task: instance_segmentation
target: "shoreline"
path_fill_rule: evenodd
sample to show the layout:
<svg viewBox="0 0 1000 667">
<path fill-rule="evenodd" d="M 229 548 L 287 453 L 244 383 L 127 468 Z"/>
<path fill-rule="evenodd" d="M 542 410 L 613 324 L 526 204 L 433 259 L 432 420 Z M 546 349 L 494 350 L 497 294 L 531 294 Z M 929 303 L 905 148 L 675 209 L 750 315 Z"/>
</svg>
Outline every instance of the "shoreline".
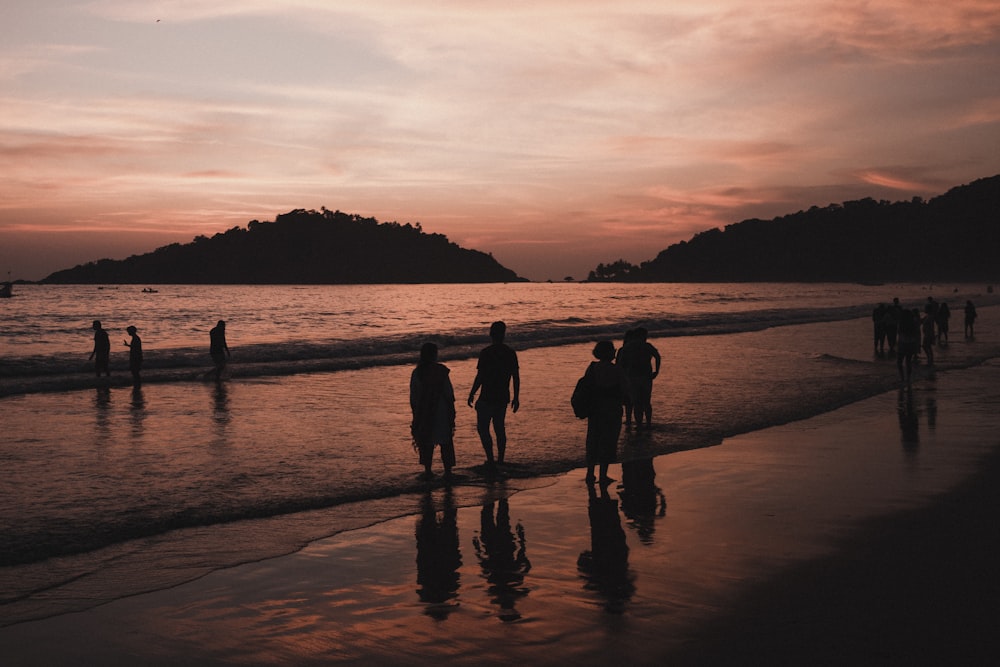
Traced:
<svg viewBox="0 0 1000 667">
<path fill-rule="evenodd" d="M 460 488 L 450 502 L 441 488 L 420 499 L 422 512 L 314 542 L 294 554 L 213 572 L 174 588 L 118 600 L 87 611 L 0 628 L 0 649 L 15 665 L 138 662 L 145 664 L 440 664 L 503 664 L 515 659 L 534 664 L 602 664 L 608 661 L 737 664 L 751 660 L 771 664 L 889 663 L 951 658 L 972 665 L 998 642 L 983 631 L 998 619 L 998 575 L 992 567 L 1000 553 L 995 525 L 998 512 L 1000 367 L 996 360 L 862 400 L 817 416 L 725 439 L 721 445 L 657 456 L 646 466 L 626 472 L 615 464 L 607 497 L 588 495 L 581 468 L 557 477 L 547 486 L 509 494 L 502 486 Z M 666 503 L 661 517 L 656 502 L 658 489 Z M 499 518 L 502 505 L 509 507 L 509 525 Z"/>
</svg>

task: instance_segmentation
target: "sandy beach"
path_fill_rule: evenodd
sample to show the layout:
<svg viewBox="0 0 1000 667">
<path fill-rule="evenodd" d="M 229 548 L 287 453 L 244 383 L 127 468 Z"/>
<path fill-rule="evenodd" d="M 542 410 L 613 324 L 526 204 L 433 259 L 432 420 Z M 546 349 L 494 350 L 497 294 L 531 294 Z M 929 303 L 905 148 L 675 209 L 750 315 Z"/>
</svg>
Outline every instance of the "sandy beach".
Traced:
<svg viewBox="0 0 1000 667">
<path fill-rule="evenodd" d="M 629 435 L 609 488 L 587 488 L 581 470 L 548 479 L 541 487 L 514 492 L 503 483 L 434 488 L 410 498 L 410 515 L 315 542 L 294 554 L 219 571 L 167 590 L 130 597 L 84 611 L 0 628 L 0 652 L 6 665 L 445 664 L 992 664 L 998 647 L 1000 526 L 1000 364 L 944 373 L 810 419 L 727 439 L 717 446 L 646 459 L 641 436 Z"/>
</svg>

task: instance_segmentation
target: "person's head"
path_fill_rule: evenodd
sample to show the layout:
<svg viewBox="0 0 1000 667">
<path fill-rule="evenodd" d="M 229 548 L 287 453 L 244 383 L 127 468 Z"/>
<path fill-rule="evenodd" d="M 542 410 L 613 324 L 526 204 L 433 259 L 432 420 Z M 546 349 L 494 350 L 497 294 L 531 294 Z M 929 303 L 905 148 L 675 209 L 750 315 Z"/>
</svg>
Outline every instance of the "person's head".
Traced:
<svg viewBox="0 0 1000 667">
<path fill-rule="evenodd" d="M 646 341 L 648 337 L 648 330 L 644 327 L 637 327 L 634 334 L 635 340 L 642 341 Z"/>
<path fill-rule="evenodd" d="M 130 335 L 135 335 L 137 332 L 137 328 L 134 326 L 131 326 L 127 327 L 126 332 Z"/>
<path fill-rule="evenodd" d="M 96 330 L 103 328 L 100 320 L 94 320 L 92 324 L 93 329 Z"/>
<path fill-rule="evenodd" d="M 606 361 L 614 360 L 616 350 L 612 341 L 608 340 L 602 340 L 596 344 L 592 352 L 593 356 L 599 360 Z"/>
<path fill-rule="evenodd" d="M 217 323 L 217 327 L 220 329 L 225 329 L 227 323 L 223 320 L 219 320 Z"/>
<path fill-rule="evenodd" d="M 504 340 L 506 331 L 506 324 L 502 321 L 497 321 L 492 323 L 490 330 L 490 336 L 493 341 L 497 342 L 501 342 Z"/>
<path fill-rule="evenodd" d="M 436 344 L 432 342 L 427 342 L 422 345 L 420 352 L 420 363 L 423 364 L 436 362 L 438 357 L 438 348 Z"/>
</svg>

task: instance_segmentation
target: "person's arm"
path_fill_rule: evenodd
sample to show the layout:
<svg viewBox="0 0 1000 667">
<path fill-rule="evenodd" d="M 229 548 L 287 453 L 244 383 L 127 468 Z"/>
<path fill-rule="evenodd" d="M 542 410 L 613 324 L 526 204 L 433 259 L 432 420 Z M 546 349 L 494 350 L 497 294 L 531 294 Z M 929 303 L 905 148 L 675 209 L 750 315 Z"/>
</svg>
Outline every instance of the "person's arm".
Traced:
<svg viewBox="0 0 1000 667">
<path fill-rule="evenodd" d="M 512 412 L 517 412 L 519 408 L 520 377 L 518 367 L 516 365 L 512 374 L 513 392 L 512 403 L 511 401 Z"/>
<path fill-rule="evenodd" d="M 476 393 L 482 385 L 482 381 L 478 371 L 469 394 L 467 403 L 471 408 L 474 404 L 474 401 Z"/>
<path fill-rule="evenodd" d="M 660 371 L 661 367 L 661 357 L 658 351 L 654 346 L 650 345 L 650 349 L 653 357 L 655 361 L 655 368 L 652 376 L 653 378 L 657 377 Z"/>
</svg>

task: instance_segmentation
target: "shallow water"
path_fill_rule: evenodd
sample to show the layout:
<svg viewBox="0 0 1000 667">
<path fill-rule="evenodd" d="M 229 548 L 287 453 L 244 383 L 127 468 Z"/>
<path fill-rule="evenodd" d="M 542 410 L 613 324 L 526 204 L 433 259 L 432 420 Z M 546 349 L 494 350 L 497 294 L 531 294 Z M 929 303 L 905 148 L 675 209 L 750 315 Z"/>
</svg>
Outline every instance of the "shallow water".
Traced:
<svg viewBox="0 0 1000 667">
<path fill-rule="evenodd" d="M 117 385 L 13 395 L 0 399 L 4 427 L 0 457 L 6 480 L 0 488 L 0 589 L 4 602 L 34 600 L 42 608 L 92 604 L 102 596 L 100 584 L 79 598 L 64 594 L 66 582 L 116 580 L 115 595 L 169 585 L 220 567 L 292 551 L 310 540 L 413 511 L 403 496 L 423 489 L 409 437 L 408 377 L 413 366 L 387 363 L 331 372 L 238 375 L 220 384 L 198 380 L 148 382 L 139 389 Z M 620 450 L 623 459 L 708 446 L 727 436 L 814 415 L 898 386 L 894 363 L 870 356 L 870 324 L 865 317 L 740 332 L 653 338 L 665 361 L 654 389 L 654 430 L 623 435 Z M 521 411 L 508 415 L 508 483 L 513 489 L 548 483 L 546 476 L 581 466 L 584 423 L 572 417 L 567 401 L 573 385 L 590 360 L 591 342 L 544 347 L 539 343 L 519 350 L 522 379 Z M 989 328 L 998 308 L 982 308 L 977 341 L 952 336 L 953 344 L 939 351 L 939 369 L 967 367 L 1000 354 L 1000 338 Z M 459 402 L 456 441 L 459 482 L 472 487 L 485 485 L 473 410 Z M 459 400 L 466 396 L 475 374 L 474 361 L 465 353 L 448 362 Z M 760 313 L 753 311 L 747 320 L 761 321 Z"/>
</svg>

